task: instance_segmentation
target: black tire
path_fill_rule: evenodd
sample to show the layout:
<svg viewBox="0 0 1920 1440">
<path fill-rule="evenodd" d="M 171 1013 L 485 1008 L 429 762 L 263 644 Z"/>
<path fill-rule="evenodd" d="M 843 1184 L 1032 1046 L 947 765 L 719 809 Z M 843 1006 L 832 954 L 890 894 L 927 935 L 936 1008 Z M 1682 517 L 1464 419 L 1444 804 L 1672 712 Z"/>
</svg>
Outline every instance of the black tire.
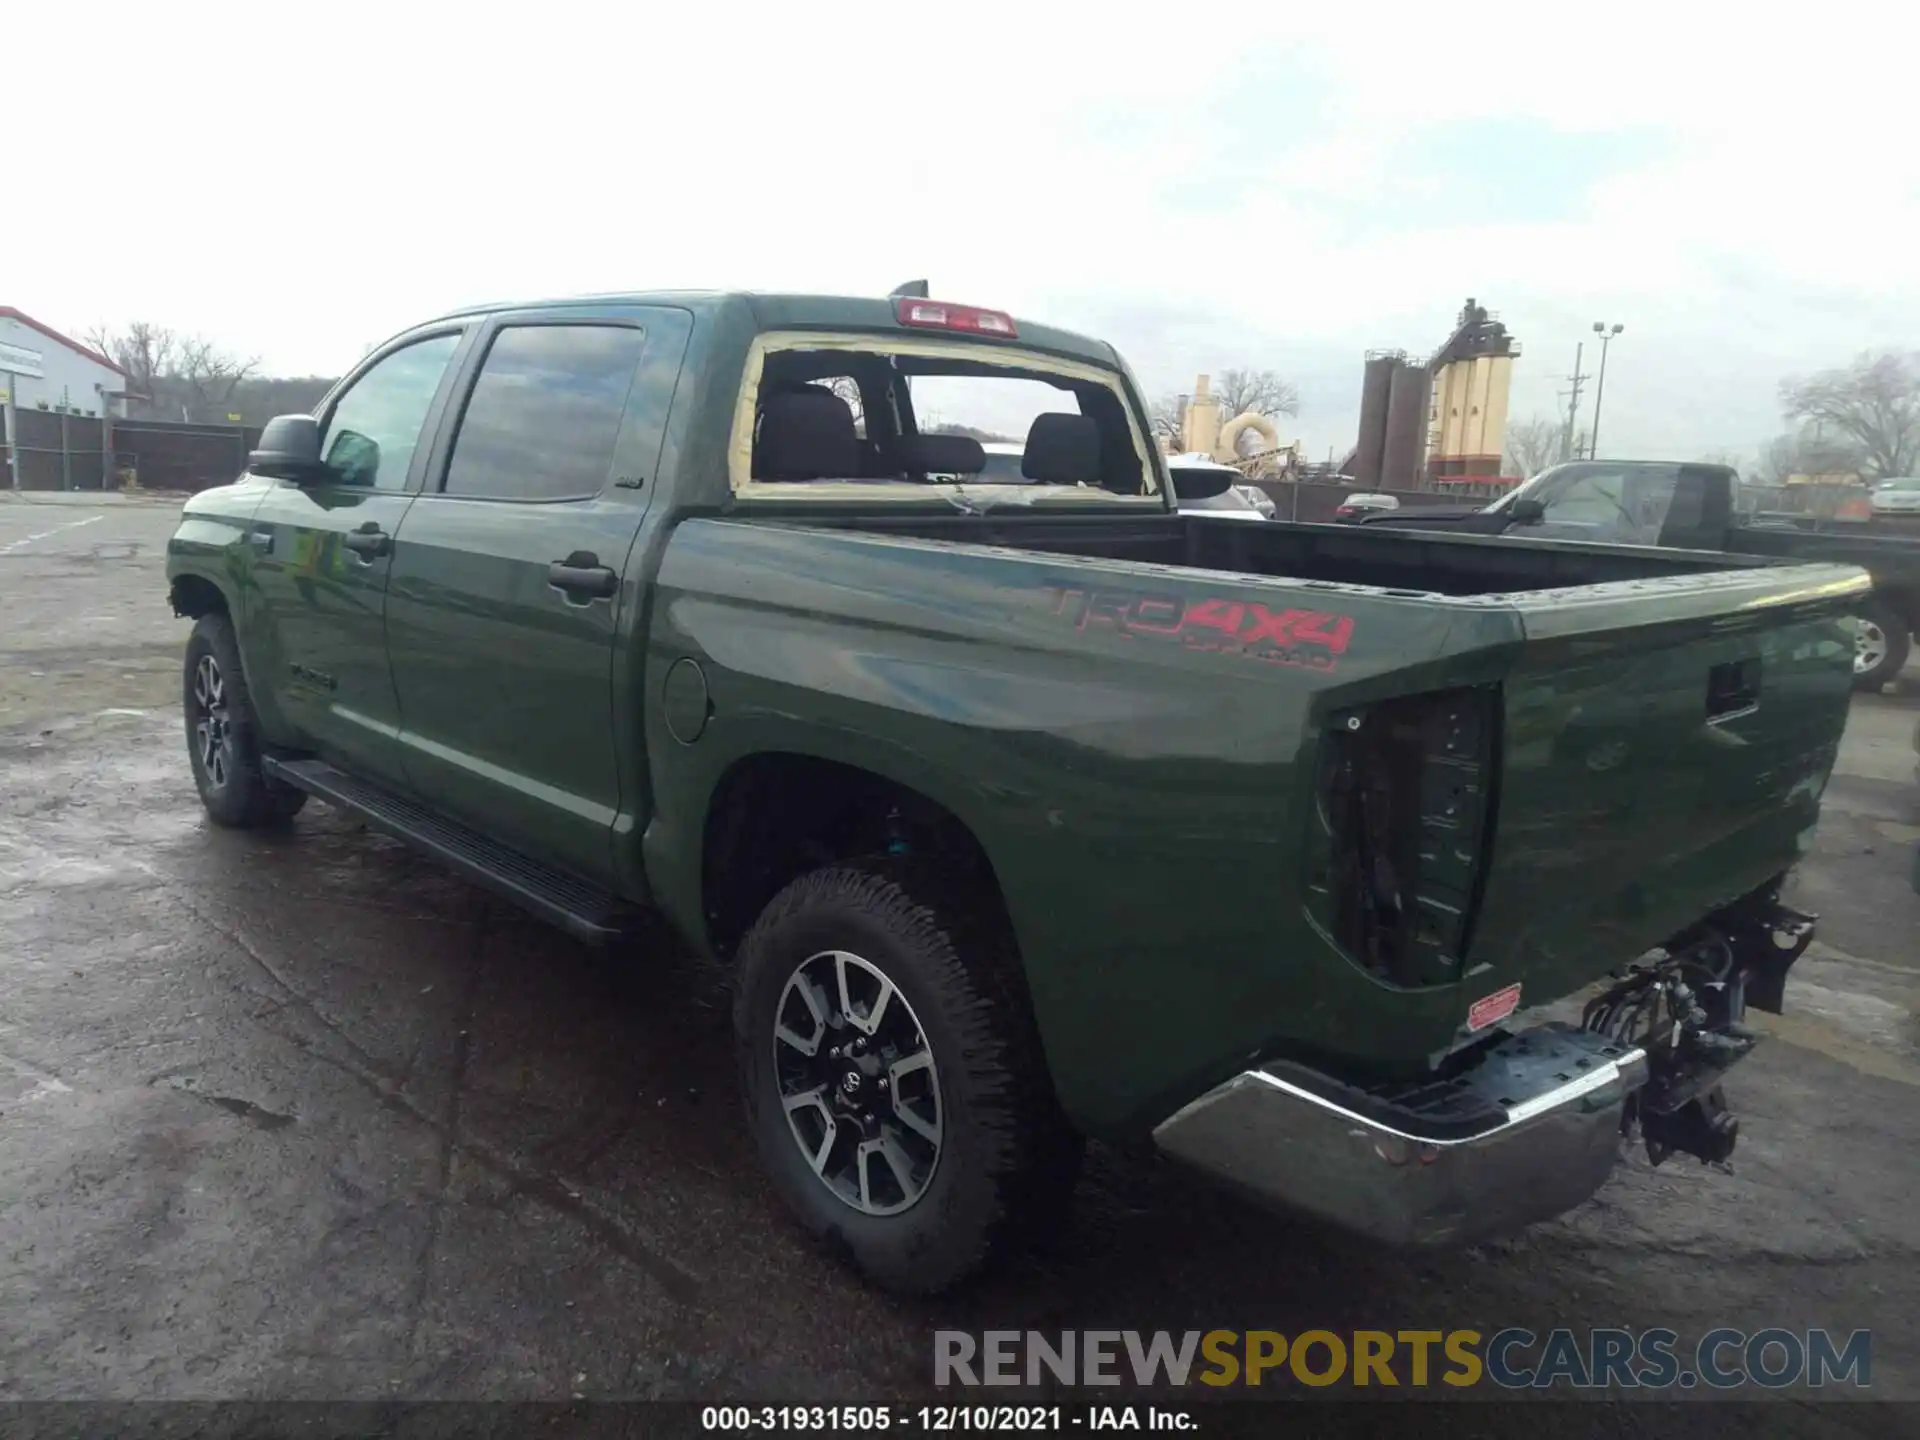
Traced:
<svg viewBox="0 0 1920 1440">
<path fill-rule="evenodd" d="M 1877 632 L 1880 642 L 1878 663 L 1862 669 L 1856 661 L 1854 685 L 1857 690 L 1877 692 L 1902 671 L 1909 657 L 1911 639 L 1908 619 L 1881 598 L 1869 599 L 1859 614 L 1859 620 L 1874 630 L 1862 632 L 1862 645 L 1866 635 Z"/>
<path fill-rule="evenodd" d="M 966 1281 L 1012 1241 L 1062 1223 L 1084 1147 L 1057 1107 L 1011 943 L 995 903 L 945 894 L 940 880 L 925 870 L 876 859 L 836 866 L 801 877 L 771 900 L 741 945 L 735 999 L 736 1049 L 748 1124 L 774 1184 L 803 1226 L 886 1291 L 920 1295 L 939 1293 Z M 796 1086 L 791 1067 L 800 1062 L 774 1039 L 791 980 L 826 952 L 849 952 L 891 982 L 931 1055 L 938 1082 L 940 1140 L 922 1191 L 893 1214 L 868 1213 L 833 1189 L 811 1165 L 782 1097 Z M 905 1081 L 886 1100 L 896 1118 Z M 849 1025 L 834 1033 L 858 1039 Z"/>
<path fill-rule="evenodd" d="M 304 805 L 306 793 L 270 780 L 262 773 L 259 729 L 230 619 L 216 610 L 198 618 L 187 644 L 183 673 L 183 712 L 188 750 L 197 791 L 208 816 L 221 826 L 252 829 L 286 822 Z"/>
</svg>

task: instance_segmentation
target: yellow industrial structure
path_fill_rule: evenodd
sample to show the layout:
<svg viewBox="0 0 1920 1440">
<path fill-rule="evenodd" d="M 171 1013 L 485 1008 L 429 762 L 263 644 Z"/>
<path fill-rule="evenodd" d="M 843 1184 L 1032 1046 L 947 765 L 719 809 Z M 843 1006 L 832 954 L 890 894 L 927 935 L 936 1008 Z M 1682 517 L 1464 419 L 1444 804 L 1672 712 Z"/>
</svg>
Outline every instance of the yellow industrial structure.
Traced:
<svg viewBox="0 0 1920 1440">
<path fill-rule="evenodd" d="M 1490 480 L 1501 476 L 1513 362 L 1521 351 L 1504 326 L 1471 298 L 1462 311 L 1455 332 L 1430 361 L 1432 405 L 1427 438 L 1425 476 L 1436 483 Z"/>
<path fill-rule="evenodd" d="M 1162 443 L 1174 453 L 1203 454 L 1223 463 L 1236 465 L 1254 475 L 1285 469 L 1296 447 L 1283 446 L 1273 421 L 1251 410 L 1223 420 L 1221 400 L 1211 392 L 1210 375 L 1198 375 L 1193 393 L 1182 400 L 1177 447 L 1172 439 Z M 1241 436 L 1252 433 L 1260 443 L 1249 454 L 1240 453 Z"/>
<path fill-rule="evenodd" d="M 1501 476 L 1513 361 L 1521 350 L 1504 326 L 1470 297 L 1447 341 L 1424 362 L 1410 360 L 1404 351 L 1374 351 L 1365 357 L 1357 444 L 1342 469 L 1364 488 L 1415 489 L 1431 485 L 1498 483 Z"/>
</svg>

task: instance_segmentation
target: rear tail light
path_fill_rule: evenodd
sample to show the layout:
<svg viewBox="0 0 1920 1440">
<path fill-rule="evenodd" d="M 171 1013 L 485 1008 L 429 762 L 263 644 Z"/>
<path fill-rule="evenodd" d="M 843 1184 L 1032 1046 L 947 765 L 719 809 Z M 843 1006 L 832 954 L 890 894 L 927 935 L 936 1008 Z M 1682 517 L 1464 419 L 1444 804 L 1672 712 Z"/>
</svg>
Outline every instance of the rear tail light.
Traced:
<svg viewBox="0 0 1920 1440">
<path fill-rule="evenodd" d="M 982 308 L 908 297 L 896 299 L 896 315 L 900 324 L 921 328 L 939 329 L 1006 338 L 1016 338 L 1017 332 L 1012 318 L 1005 313 Z"/>
<path fill-rule="evenodd" d="M 1316 864 L 1308 898 L 1317 920 L 1355 963 L 1394 985 L 1417 987 L 1454 981 L 1461 972 L 1491 839 L 1498 691 L 1476 687 L 1404 697 L 1338 713 L 1323 740 L 1318 774 Z"/>
</svg>

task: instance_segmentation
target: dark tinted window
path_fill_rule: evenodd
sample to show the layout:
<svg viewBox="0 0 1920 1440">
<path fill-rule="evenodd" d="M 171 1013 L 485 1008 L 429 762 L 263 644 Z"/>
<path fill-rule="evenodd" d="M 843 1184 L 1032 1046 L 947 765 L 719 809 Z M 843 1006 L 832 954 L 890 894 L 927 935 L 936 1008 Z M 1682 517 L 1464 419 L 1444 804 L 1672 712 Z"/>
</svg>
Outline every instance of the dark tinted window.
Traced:
<svg viewBox="0 0 1920 1440">
<path fill-rule="evenodd" d="M 358 378 L 336 403 L 329 418 L 322 452 L 339 483 L 384 490 L 403 490 L 428 410 L 460 338 L 450 333 L 411 344 L 384 357 Z"/>
<path fill-rule="evenodd" d="M 548 499 L 592 496 L 607 482 L 627 399 L 644 345 L 643 333 L 631 328 L 557 325 L 506 327 L 494 339 L 466 407 L 443 486 L 446 494 L 485 498 Z"/>
</svg>

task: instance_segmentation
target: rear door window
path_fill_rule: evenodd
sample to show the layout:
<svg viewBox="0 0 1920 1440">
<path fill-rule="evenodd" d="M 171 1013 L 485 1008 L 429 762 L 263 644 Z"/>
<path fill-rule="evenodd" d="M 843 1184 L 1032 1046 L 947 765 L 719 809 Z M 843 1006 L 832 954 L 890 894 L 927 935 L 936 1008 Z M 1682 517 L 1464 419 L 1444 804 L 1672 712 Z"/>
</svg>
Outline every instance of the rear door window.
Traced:
<svg viewBox="0 0 1920 1440">
<path fill-rule="evenodd" d="M 644 333 L 636 328 L 607 325 L 506 325 L 493 339 L 461 418 L 443 486 L 446 495 L 492 500 L 545 501 L 588 498 L 599 493 L 608 481 L 628 399 L 644 346 Z"/>
</svg>

